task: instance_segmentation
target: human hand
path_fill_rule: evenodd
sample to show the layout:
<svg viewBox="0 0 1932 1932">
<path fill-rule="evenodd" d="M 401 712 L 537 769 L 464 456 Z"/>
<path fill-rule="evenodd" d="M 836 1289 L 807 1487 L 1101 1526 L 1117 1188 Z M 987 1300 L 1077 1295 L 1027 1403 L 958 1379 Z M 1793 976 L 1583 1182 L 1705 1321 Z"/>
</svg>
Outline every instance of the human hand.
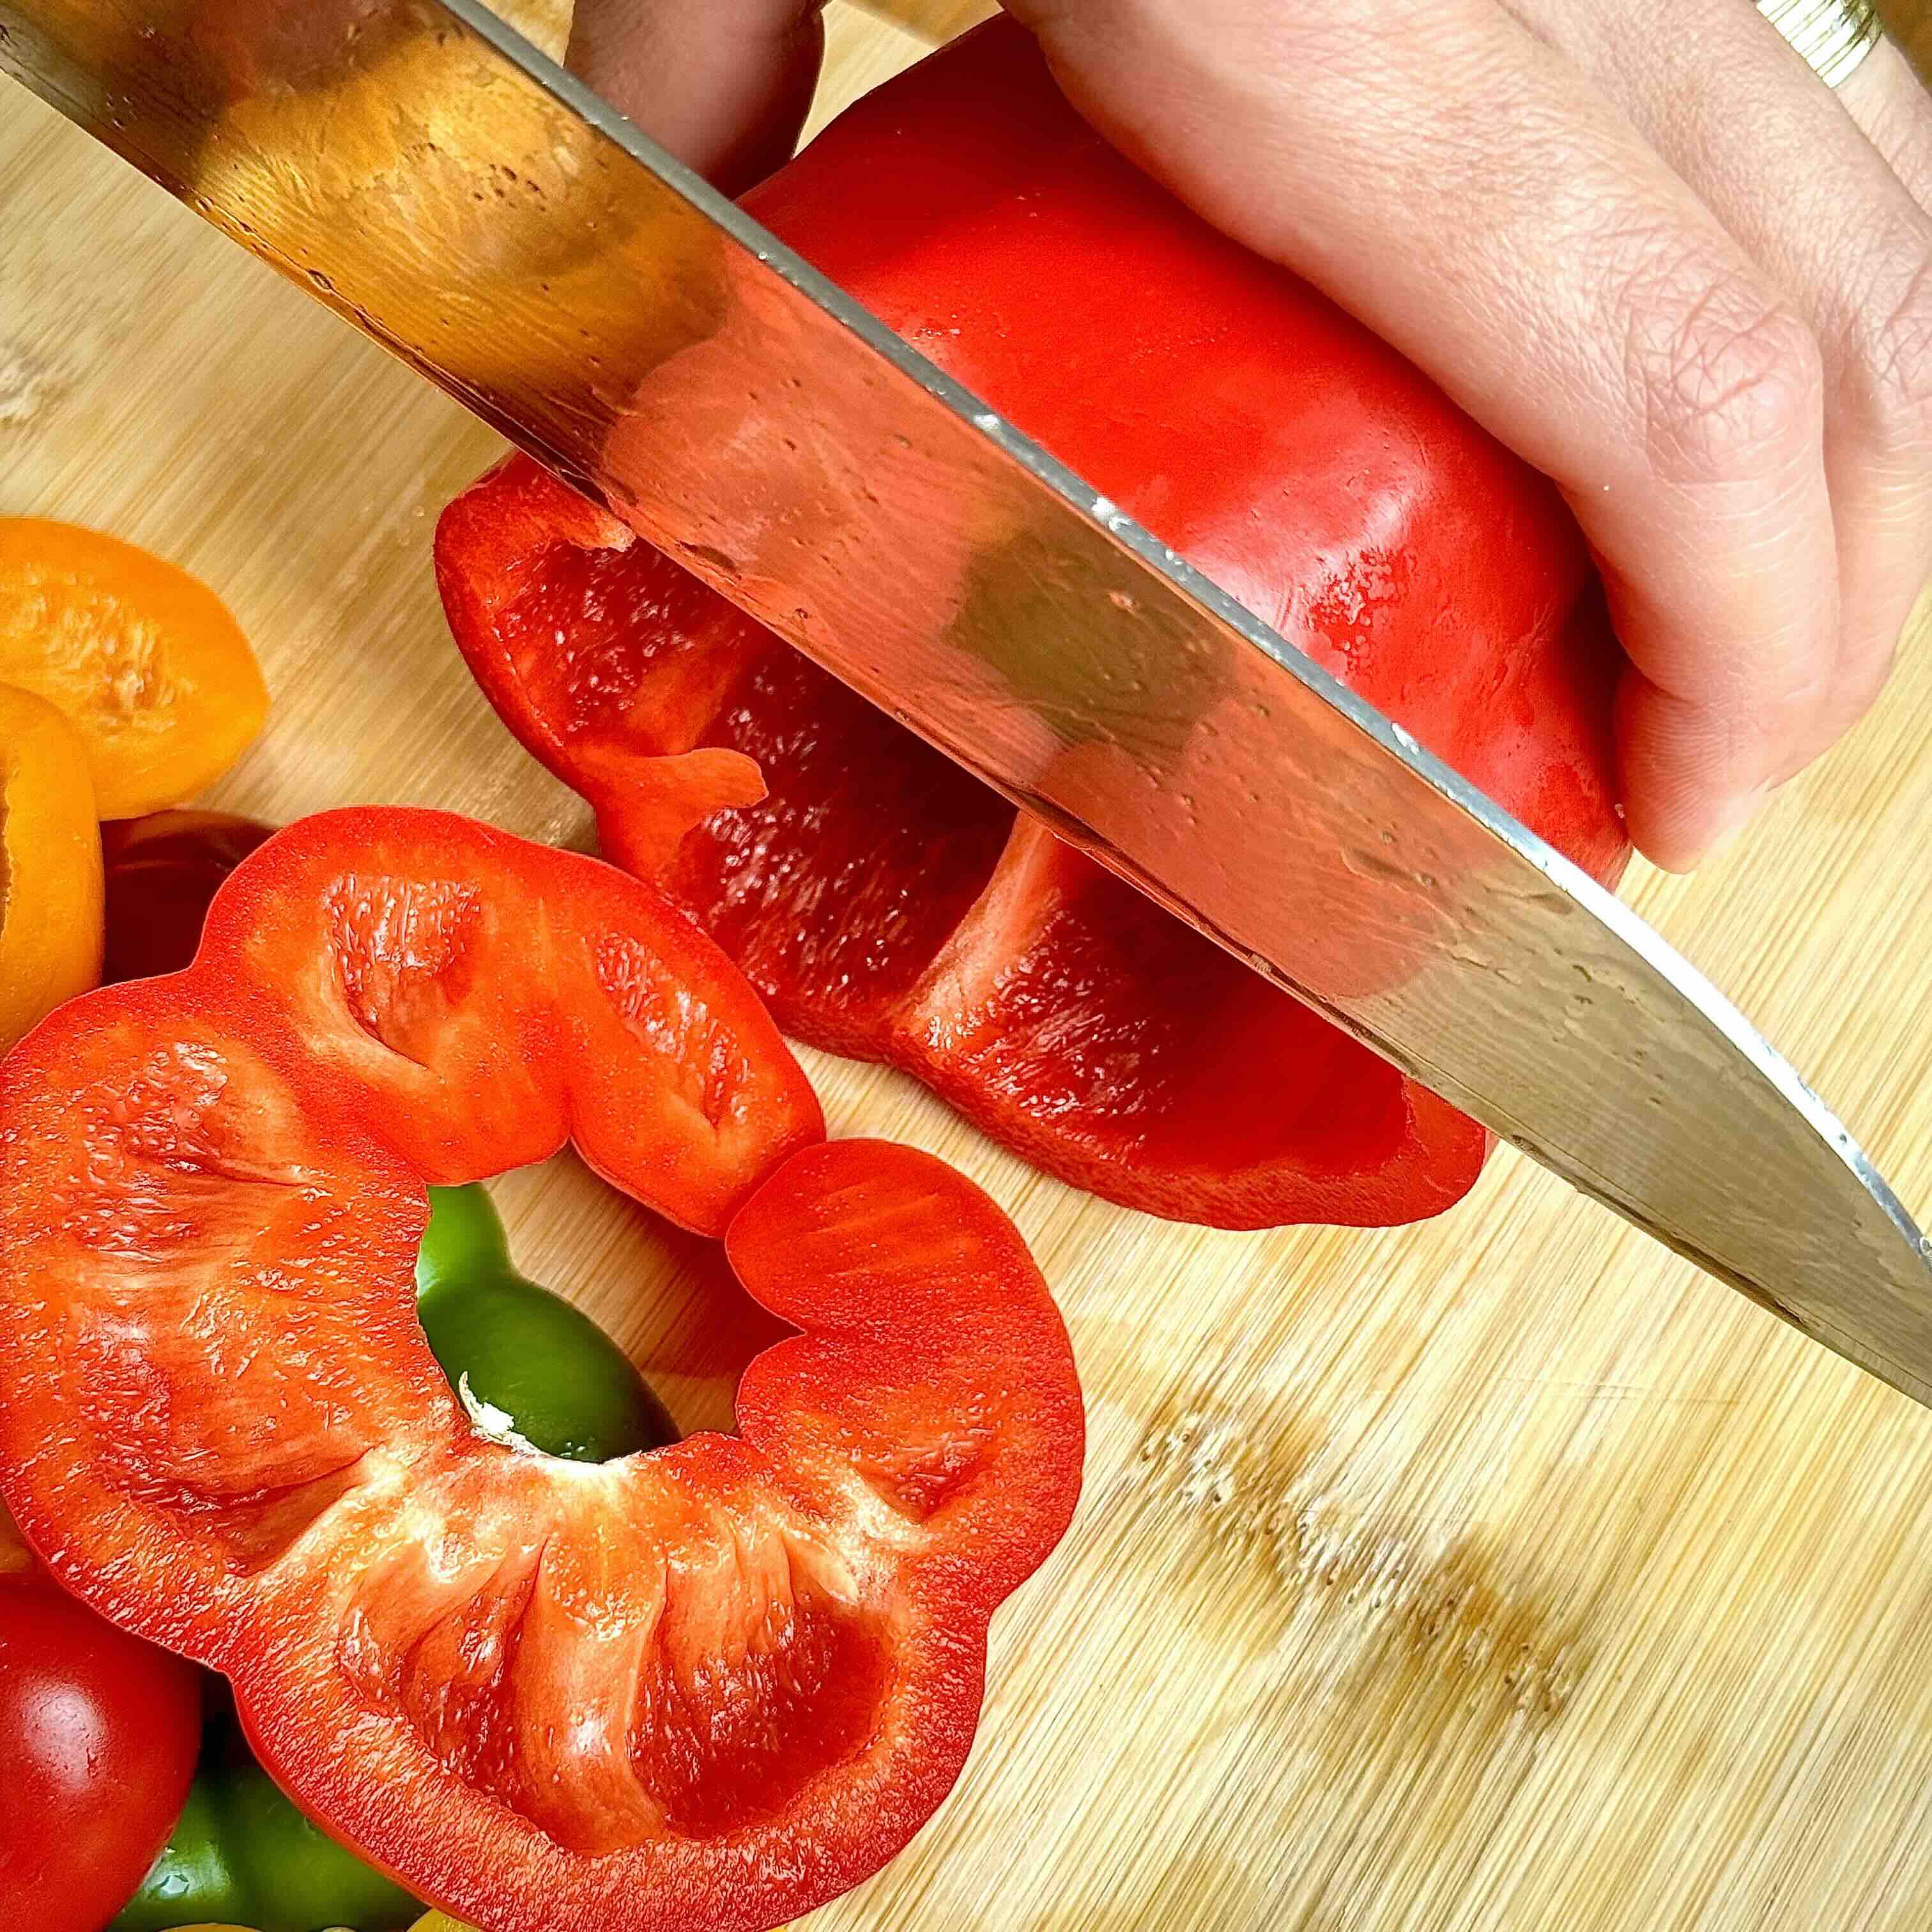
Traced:
<svg viewBox="0 0 1932 1932">
<path fill-rule="evenodd" d="M 1664 866 L 1689 866 L 1862 716 L 1881 686 L 1932 550 L 1932 106 L 1894 49 L 1879 47 L 1834 97 L 1746 0 L 1340 0 L 1312 10 L 1257 0 L 1011 0 L 1082 111 L 1142 164 L 1232 236 L 1310 278 L 1432 375 L 1468 411 L 1562 488 L 1596 552 L 1629 663 L 1617 706 L 1622 790 L 1634 842 Z M 736 188 L 784 156 L 803 116 L 819 55 L 816 7 L 802 0 L 716 0 L 696 22 L 634 0 L 582 0 L 574 55 L 593 81 L 685 157 Z"/>
<path fill-rule="evenodd" d="M 656 140 L 728 193 L 738 194 L 790 158 L 810 106 L 823 54 L 822 0 L 704 0 L 695 8 L 674 0 L 577 0 L 567 63 Z"/>
</svg>

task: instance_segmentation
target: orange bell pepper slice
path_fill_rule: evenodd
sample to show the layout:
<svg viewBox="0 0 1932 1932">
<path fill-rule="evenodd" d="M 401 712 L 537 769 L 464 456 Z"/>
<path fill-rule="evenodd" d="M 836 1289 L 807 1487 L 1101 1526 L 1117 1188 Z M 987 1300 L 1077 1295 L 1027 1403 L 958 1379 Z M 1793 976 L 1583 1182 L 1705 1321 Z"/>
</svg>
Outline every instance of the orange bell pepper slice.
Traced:
<svg viewBox="0 0 1932 1932">
<path fill-rule="evenodd" d="M 210 589 L 173 565 L 106 535 L 46 520 L 0 518 L 0 680 L 36 692 L 72 718 L 88 749 L 98 817 L 112 820 L 138 816 L 181 802 L 220 776 L 261 729 L 268 699 L 260 668 L 238 623 Z"/>
<path fill-rule="evenodd" d="M 4 1052 L 54 1008 L 98 983 L 103 959 L 104 900 L 102 851 L 86 746 L 75 725 L 52 704 L 25 690 L 0 684 L 0 1054 Z"/>
</svg>

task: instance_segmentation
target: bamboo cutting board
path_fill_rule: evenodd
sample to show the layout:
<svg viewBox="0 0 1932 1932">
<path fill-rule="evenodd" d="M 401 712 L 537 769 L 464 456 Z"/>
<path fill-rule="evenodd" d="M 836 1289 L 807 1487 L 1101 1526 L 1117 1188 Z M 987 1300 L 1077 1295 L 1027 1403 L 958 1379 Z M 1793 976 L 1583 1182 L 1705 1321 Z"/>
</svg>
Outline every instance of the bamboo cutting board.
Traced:
<svg viewBox="0 0 1932 1932">
<path fill-rule="evenodd" d="M 968 1772 L 938 1819 L 887 1873 L 812 1921 L 814 1932 L 1425 1932 L 1916 1928 L 1932 1924 L 1932 1418 L 1817 1350 L 1504 1150 L 1460 1207 L 1418 1228 L 1231 1235 L 1173 1228 L 1096 1203 L 1028 1172 L 894 1075 L 812 1057 L 835 1130 L 903 1136 L 955 1160 L 1016 1215 L 1068 1312 L 1090 1403 L 1086 1500 L 1067 1544 L 996 1624 L 988 1717 Z M 96 524 L 180 560 L 223 590 L 259 645 L 277 700 L 269 731 L 218 792 L 220 802 L 276 820 L 353 800 L 437 803 L 546 839 L 587 844 L 586 813 L 517 750 L 472 688 L 445 632 L 430 582 L 428 539 L 438 507 L 494 455 L 490 435 L 16 89 L 0 91 L 0 508 Z M 1687 882 L 1636 871 L 1626 895 L 1732 993 L 1838 1104 L 1912 1202 L 1932 1208 L 1932 958 L 1922 829 L 1932 817 L 1932 657 L 1912 648 L 1879 711 L 1822 767 L 1785 793 L 1748 844 Z M 566 1160 L 501 1184 L 519 1256 L 630 1344 L 686 1426 L 724 1421 L 736 1372 L 768 1335 L 698 1241 L 673 1244 Z M 952 0 L 834 4 L 826 102 L 850 98 L 975 9 Z"/>
</svg>

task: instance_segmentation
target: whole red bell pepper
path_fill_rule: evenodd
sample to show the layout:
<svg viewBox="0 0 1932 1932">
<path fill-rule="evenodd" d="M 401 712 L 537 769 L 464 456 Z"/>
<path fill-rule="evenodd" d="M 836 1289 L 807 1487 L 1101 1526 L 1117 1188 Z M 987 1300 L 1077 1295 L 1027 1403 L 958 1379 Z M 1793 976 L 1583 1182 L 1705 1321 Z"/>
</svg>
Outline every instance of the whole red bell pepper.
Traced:
<svg viewBox="0 0 1932 1932">
<path fill-rule="evenodd" d="M 818 1102 L 752 992 L 714 946 L 652 891 L 607 866 L 436 813 L 380 808 L 331 813 L 290 827 L 247 860 L 216 897 L 193 966 L 70 1002 L 0 1066 L 0 1492 L 61 1582 L 121 1624 L 226 1672 L 260 1757 L 308 1812 L 409 1889 L 494 1932 L 714 1932 L 784 1921 L 869 1874 L 911 1836 L 955 1779 L 977 1722 L 989 1615 L 1054 1545 L 1078 1493 L 1083 1422 L 1066 1331 L 1022 1241 L 986 1197 L 936 1159 L 883 1142 L 824 1142 Z M 738 1430 L 592 1466 L 506 1448 L 477 1434 L 430 1352 L 413 1309 L 426 1182 L 461 1183 L 546 1156 L 568 1140 L 614 1185 L 678 1223 L 718 1234 L 747 1288 L 800 1333 L 757 1358 L 738 1391 Z"/>
<path fill-rule="evenodd" d="M 242 861 L 271 836 L 272 827 L 233 814 L 200 809 L 174 809 L 103 825 L 101 832 L 105 882 L 106 942 L 102 979 L 106 983 L 177 970 L 193 960 L 208 904 L 222 883 Z"/>
<path fill-rule="evenodd" d="M 453 632 L 482 687 L 525 746 L 596 806 L 607 853 L 665 886 L 747 970 L 788 1030 L 816 1046 L 901 1064 L 1044 1168 L 1130 1206 L 1203 1223 L 1397 1222 L 1439 1211 L 1472 1185 L 1489 1144 L 1482 1130 L 1060 844 L 598 512 L 516 459 L 448 508 L 438 536 L 439 574 Z M 1029 38 L 997 21 L 869 95 L 746 201 L 752 214 L 1158 535 L 1602 880 L 1615 879 L 1628 852 L 1612 794 L 1609 704 L 1616 654 L 1585 547 L 1555 490 L 1485 435 L 1413 368 L 1306 284 L 1231 244 L 1114 153 L 1063 101 Z"/>
<path fill-rule="evenodd" d="M 202 1733 L 202 1690 L 198 1674 L 180 1659 L 114 1628 L 29 1568 L 16 1568 L 10 1532 L 0 1510 L 0 1906 L 20 1932 L 99 1932 L 138 1885 L 163 1846 L 188 1796 Z"/>
</svg>

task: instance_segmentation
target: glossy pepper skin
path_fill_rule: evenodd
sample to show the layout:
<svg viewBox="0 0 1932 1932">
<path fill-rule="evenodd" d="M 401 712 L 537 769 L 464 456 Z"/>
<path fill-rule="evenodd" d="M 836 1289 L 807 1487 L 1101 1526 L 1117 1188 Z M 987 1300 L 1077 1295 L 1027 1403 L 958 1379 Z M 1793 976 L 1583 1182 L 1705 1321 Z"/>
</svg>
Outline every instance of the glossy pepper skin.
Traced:
<svg viewBox="0 0 1932 1932">
<path fill-rule="evenodd" d="M 431 1350 L 484 1432 L 571 1460 L 601 1462 L 677 1441 L 677 1426 L 632 1363 L 589 1316 L 514 1268 L 501 1221 L 485 1190 L 476 1186 L 430 1189 L 430 1215 L 416 1259 L 417 1310 Z"/>
<path fill-rule="evenodd" d="M 992 1202 L 939 1161 L 881 1142 L 824 1143 L 817 1102 L 752 992 L 716 947 L 651 890 L 608 867 L 435 812 L 372 809 L 330 813 L 288 828 L 244 862 L 216 897 L 194 967 L 73 1001 L 0 1066 L 0 1492 L 62 1581 L 117 1621 L 224 1673 L 256 1756 L 304 1810 L 414 1894 L 494 1932 L 748 1932 L 793 1918 L 877 1869 L 928 1816 L 958 1775 L 978 1719 L 988 1617 L 1058 1541 L 1077 1496 L 1084 1430 L 1066 1330 L 1022 1240 Z M 504 1448 L 472 1429 L 416 1321 L 413 1274 L 429 1184 L 458 1184 L 546 1157 L 566 1139 L 616 1186 L 686 1227 L 717 1235 L 746 1288 L 800 1333 L 756 1358 L 740 1382 L 736 1436 L 706 1434 L 596 1467 Z"/>
<path fill-rule="evenodd" d="M 100 978 L 103 956 L 104 896 L 101 846 L 85 746 L 70 722 L 55 705 L 28 691 L 0 683 L 0 847 L 6 890 L 0 896 L 0 1054 L 63 1001 L 93 987 Z"/>
<path fill-rule="evenodd" d="M 22 1932 L 99 1932 L 164 1844 L 188 1790 L 201 1732 L 200 1689 L 194 1672 L 179 1659 L 110 1624 L 32 1569 L 0 1570 L 0 1912 Z"/>
<path fill-rule="evenodd" d="M 272 835 L 272 827 L 236 814 L 179 808 L 106 824 L 101 829 L 106 897 L 106 949 L 101 978 L 108 984 L 178 970 L 190 963 L 200 940 L 208 906 L 227 874 Z"/>
<path fill-rule="evenodd" d="M 357 1932 L 398 1932 L 413 1923 L 421 1909 L 402 1888 L 373 1870 L 302 1815 L 261 1768 L 244 1760 L 207 1766 L 196 1779 L 166 1848 L 133 1899 L 116 1916 L 107 1932 L 164 1932 L 195 1922 L 246 1926 L 252 1932 L 326 1932 L 339 1926 Z"/>
<path fill-rule="evenodd" d="M 746 970 L 788 1033 L 832 1050 L 897 1063 L 1048 1172 L 1126 1204 L 1180 1220 L 1244 1227 L 1302 1221 L 1394 1223 L 1440 1211 L 1472 1185 L 1489 1145 L 1484 1132 L 1073 853 L 782 644 L 607 516 L 517 458 L 448 508 L 439 534 L 438 574 L 454 634 L 484 689 L 523 743 L 594 804 L 606 853 L 665 886 Z M 746 200 L 759 220 L 1186 556 L 1601 879 L 1615 879 L 1628 850 L 1613 803 L 1609 703 L 1617 656 L 1583 544 L 1556 492 L 1486 436 L 1419 374 L 1306 285 L 1226 242 L 1114 153 L 1065 104 L 1025 34 L 995 21 L 869 95 Z M 1211 756 L 1213 693 L 1186 700 L 1196 749 Z"/>
</svg>

